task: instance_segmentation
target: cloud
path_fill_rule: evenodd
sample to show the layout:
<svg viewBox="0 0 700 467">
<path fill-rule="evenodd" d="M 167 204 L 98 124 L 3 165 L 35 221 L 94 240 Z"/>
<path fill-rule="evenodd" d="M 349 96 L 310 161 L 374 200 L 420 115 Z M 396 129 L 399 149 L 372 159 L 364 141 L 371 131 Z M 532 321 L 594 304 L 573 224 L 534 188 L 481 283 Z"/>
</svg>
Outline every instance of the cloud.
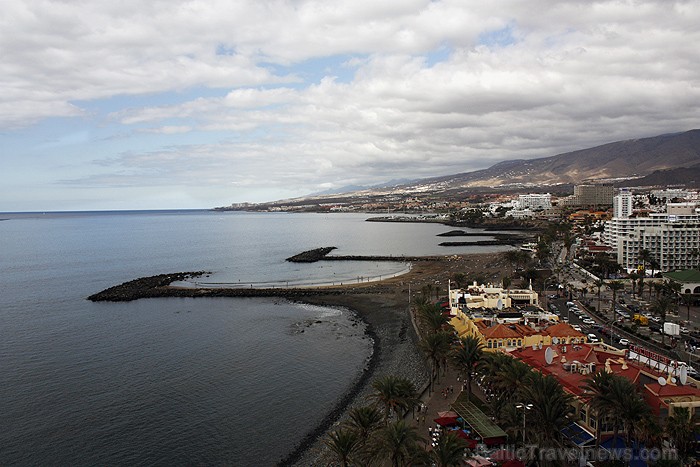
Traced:
<svg viewBox="0 0 700 467">
<path fill-rule="evenodd" d="M 700 100 L 700 66 L 697 61 L 700 9 L 693 1 L 501 2 L 491 6 L 481 2 L 412 0 L 400 2 L 255 1 L 86 2 L 9 1 L 0 20 L 0 85 L 0 126 L 11 132 L 52 117 L 78 118 L 122 136 L 116 149 L 96 151 L 93 175 L 61 179 L 71 184 L 133 186 L 146 184 L 254 187 L 258 193 L 266 186 L 299 194 L 333 186 L 379 183 L 390 178 L 416 178 L 484 168 L 504 159 L 545 156 L 616 140 L 697 128 Z M 109 102 L 107 111 L 94 110 L 90 103 Z M 121 105 L 122 96 L 136 96 Z"/>
</svg>

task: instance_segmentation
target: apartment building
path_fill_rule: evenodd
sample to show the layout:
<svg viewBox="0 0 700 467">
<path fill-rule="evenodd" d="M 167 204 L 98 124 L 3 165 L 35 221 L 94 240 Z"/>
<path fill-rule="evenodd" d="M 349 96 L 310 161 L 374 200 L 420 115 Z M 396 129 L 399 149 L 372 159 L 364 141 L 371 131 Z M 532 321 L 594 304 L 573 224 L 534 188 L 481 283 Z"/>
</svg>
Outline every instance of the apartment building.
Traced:
<svg viewBox="0 0 700 467">
<path fill-rule="evenodd" d="M 551 200 L 551 196 L 550 192 L 545 194 L 520 194 L 518 198 L 518 205 L 519 209 L 524 210 L 528 209 L 533 210 L 543 210 L 552 208 Z"/>
<path fill-rule="evenodd" d="M 614 189 L 612 185 L 576 185 L 574 188 L 574 194 L 570 197 L 559 199 L 559 206 L 610 206 L 613 201 Z"/>
<path fill-rule="evenodd" d="M 668 203 L 666 213 L 652 213 L 647 217 L 614 217 L 606 223 L 602 238 L 604 243 L 612 248 L 616 253 L 618 263 L 628 270 L 636 269 L 641 263 L 638 258 L 639 251 L 643 249 L 648 250 L 659 265 L 659 271 L 669 271 L 697 266 L 699 259 L 692 253 L 700 248 L 700 216 L 697 211 L 698 207 L 697 203 Z"/>
</svg>

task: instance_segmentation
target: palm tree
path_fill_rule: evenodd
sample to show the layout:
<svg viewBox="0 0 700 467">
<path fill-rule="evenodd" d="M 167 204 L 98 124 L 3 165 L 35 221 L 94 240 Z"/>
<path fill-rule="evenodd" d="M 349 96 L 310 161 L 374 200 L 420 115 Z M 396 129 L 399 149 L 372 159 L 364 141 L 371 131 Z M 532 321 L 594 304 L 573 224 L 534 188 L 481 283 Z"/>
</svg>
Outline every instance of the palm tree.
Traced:
<svg viewBox="0 0 700 467">
<path fill-rule="evenodd" d="M 386 426 L 377 432 L 376 443 L 376 450 L 381 457 L 390 461 L 392 466 L 398 467 L 399 466 L 410 465 L 421 457 L 421 450 L 424 457 L 425 451 L 421 449 L 419 443 L 423 441 L 417 433 L 416 428 L 410 426 L 401 419 Z"/>
<path fill-rule="evenodd" d="M 450 350 L 450 346 L 451 336 L 447 333 L 443 331 L 438 332 L 426 335 L 424 339 L 420 343 L 420 347 L 427 355 L 431 363 L 431 369 L 430 392 L 433 390 L 433 381 L 437 376 L 437 381 L 439 385 L 440 364 L 447 356 Z"/>
<path fill-rule="evenodd" d="M 606 284 L 610 288 L 613 294 L 611 306 L 611 310 L 612 320 L 615 320 L 615 311 L 617 292 L 620 290 L 624 289 L 624 284 L 620 281 L 612 281 Z"/>
<path fill-rule="evenodd" d="M 523 266 L 529 262 L 530 258 L 529 254 L 525 251 L 516 249 L 512 249 L 507 251 L 502 254 L 505 261 L 511 264 L 514 270 L 518 267 Z"/>
<path fill-rule="evenodd" d="M 613 408 L 609 395 L 611 380 L 615 375 L 606 371 L 599 371 L 584 381 L 585 400 L 587 400 L 588 405 L 596 414 L 597 423 L 596 426 L 596 450 L 599 446 L 601 431 L 601 426 L 603 422 L 603 417 L 610 413 Z"/>
<path fill-rule="evenodd" d="M 466 277 L 464 273 L 458 272 L 453 274 L 452 279 L 452 280 L 455 284 L 457 288 L 462 288 L 465 284 Z"/>
<path fill-rule="evenodd" d="M 602 286 L 606 284 L 604 280 L 598 279 L 596 279 L 593 284 L 597 289 L 597 310 L 600 314 L 601 310 L 600 306 L 601 296 L 601 290 Z"/>
<path fill-rule="evenodd" d="M 338 463 L 343 467 L 350 465 L 350 461 L 353 455 L 357 452 L 362 440 L 358 434 L 358 433 L 348 428 L 339 428 L 329 434 L 325 441 L 326 446 L 328 446 L 334 454 Z"/>
<path fill-rule="evenodd" d="M 636 295 L 637 285 L 638 283 L 643 284 L 643 281 L 642 276 L 639 272 L 635 271 L 629 273 L 629 277 L 631 281 L 632 288 L 632 292 L 633 296 Z"/>
<path fill-rule="evenodd" d="M 528 381 L 522 392 L 524 402 L 533 404 L 530 414 L 533 429 L 530 433 L 535 437 L 535 442 L 541 447 L 547 448 L 561 446 L 562 442 L 561 430 L 569 423 L 568 416 L 572 411 L 573 396 L 565 392 L 559 382 L 551 375 L 544 376 L 541 372 L 532 371 L 528 376 Z"/>
<path fill-rule="evenodd" d="M 640 262 L 642 267 L 641 270 L 640 282 L 642 290 L 643 288 L 644 277 L 646 276 L 646 265 L 650 263 L 654 259 L 651 253 L 648 249 L 639 249 L 637 257 Z M 653 273 L 652 276 L 653 278 Z"/>
<path fill-rule="evenodd" d="M 666 428 L 666 432 L 670 439 L 673 445 L 678 451 L 682 460 L 686 459 L 690 451 L 690 447 L 695 436 L 695 427 L 688 408 L 684 407 L 674 407 L 673 414 L 667 419 Z"/>
<path fill-rule="evenodd" d="M 428 303 L 422 304 L 417 307 L 417 315 L 421 324 L 427 329 L 428 333 L 434 333 L 440 331 L 449 321 L 447 316 L 443 314 L 442 308 L 438 305 Z"/>
<path fill-rule="evenodd" d="M 675 309 L 675 304 L 673 300 L 668 295 L 662 295 L 657 298 L 651 303 L 650 310 L 652 314 L 657 315 L 661 317 L 661 321 L 663 324 L 666 320 L 666 316 L 668 312 Z M 662 334 L 662 344 L 665 343 L 665 331 Z"/>
<path fill-rule="evenodd" d="M 418 402 L 415 386 L 408 379 L 401 377 L 392 375 L 388 375 L 373 381 L 372 386 L 375 392 L 368 397 L 373 400 L 382 407 L 386 422 L 393 412 L 399 418 L 401 410 L 411 410 Z"/>
<path fill-rule="evenodd" d="M 432 449 L 429 454 L 432 464 L 438 467 L 444 467 L 459 466 L 463 465 L 464 459 L 464 453 L 467 448 L 467 444 L 465 440 L 459 437 L 452 432 L 448 431 L 441 434 L 437 441 L 437 443 Z"/>
<path fill-rule="evenodd" d="M 451 355 L 453 362 L 459 370 L 463 371 L 466 377 L 468 389 L 468 400 L 471 400 L 472 391 L 471 384 L 477 366 L 481 361 L 483 357 L 483 345 L 480 339 L 474 336 L 469 335 L 459 339 L 459 341 L 453 348 Z"/>
<path fill-rule="evenodd" d="M 350 429 L 356 432 L 359 436 L 361 440 L 366 440 L 371 434 L 382 426 L 383 422 L 383 416 L 380 410 L 373 406 L 362 406 L 351 409 L 346 425 Z"/>
</svg>

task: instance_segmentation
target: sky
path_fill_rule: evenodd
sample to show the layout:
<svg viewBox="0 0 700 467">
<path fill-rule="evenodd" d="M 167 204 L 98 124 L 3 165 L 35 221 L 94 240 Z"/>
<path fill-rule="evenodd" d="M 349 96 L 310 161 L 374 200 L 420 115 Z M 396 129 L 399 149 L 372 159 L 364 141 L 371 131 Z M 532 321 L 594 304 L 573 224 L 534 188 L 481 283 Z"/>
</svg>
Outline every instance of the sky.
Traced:
<svg viewBox="0 0 700 467">
<path fill-rule="evenodd" d="M 120 0 L 3 0 L 0 24 L 0 211 L 26 211 L 207 208 L 235 203 L 279 200 L 351 185 L 374 185 L 396 179 L 414 179 L 479 170 L 504 160 L 544 157 L 611 142 L 700 128 L 700 1 L 688 1 L 402 0 L 307 1 L 303 0 Z"/>
</svg>

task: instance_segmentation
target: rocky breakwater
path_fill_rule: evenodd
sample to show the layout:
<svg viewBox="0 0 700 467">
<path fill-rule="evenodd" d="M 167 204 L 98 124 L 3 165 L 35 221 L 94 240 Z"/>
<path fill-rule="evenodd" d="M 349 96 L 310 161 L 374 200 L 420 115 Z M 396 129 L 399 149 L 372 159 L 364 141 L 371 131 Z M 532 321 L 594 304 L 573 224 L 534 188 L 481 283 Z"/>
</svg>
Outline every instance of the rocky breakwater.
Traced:
<svg viewBox="0 0 700 467">
<path fill-rule="evenodd" d="M 316 262 L 324 258 L 333 250 L 337 247 L 322 247 L 311 250 L 308 250 L 288 258 L 286 258 L 286 261 L 300 263 L 309 263 Z"/>
</svg>

